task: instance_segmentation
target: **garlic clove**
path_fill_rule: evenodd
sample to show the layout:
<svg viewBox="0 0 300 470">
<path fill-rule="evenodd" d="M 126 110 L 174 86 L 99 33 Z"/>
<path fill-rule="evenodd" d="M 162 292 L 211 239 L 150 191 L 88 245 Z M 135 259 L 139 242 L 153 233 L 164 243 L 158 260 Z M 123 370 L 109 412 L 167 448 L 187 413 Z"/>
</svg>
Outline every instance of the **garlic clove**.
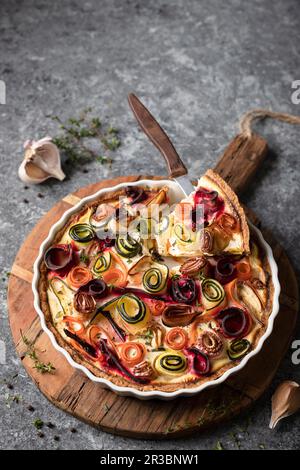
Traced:
<svg viewBox="0 0 300 470">
<path fill-rule="evenodd" d="M 61 181 L 66 177 L 61 167 L 61 160 L 59 151 L 56 145 L 52 142 L 50 137 L 46 137 L 37 141 L 27 140 L 24 144 L 25 154 L 24 159 L 19 168 L 18 173 L 19 176 L 22 181 L 31 184 L 38 184 L 51 177 L 55 177 Z"/>
<path fill-rule="evenodd" d="M 300 388 L 299 384 L 293 381 L 283 381 L 278 387 L 272 397 L 272 414 L 269 426 L 272 429 L 274 429 L 280 420 L 297 412 L 300 408 Z"/>
</svg>

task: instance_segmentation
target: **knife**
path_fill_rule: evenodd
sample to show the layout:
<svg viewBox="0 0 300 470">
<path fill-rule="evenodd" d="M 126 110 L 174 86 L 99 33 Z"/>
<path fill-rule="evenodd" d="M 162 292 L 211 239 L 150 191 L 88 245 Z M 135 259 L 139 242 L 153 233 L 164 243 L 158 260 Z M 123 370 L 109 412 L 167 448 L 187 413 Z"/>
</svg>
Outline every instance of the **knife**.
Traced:
<svg viewBox="0 0 300 470">
<path fill-rule="evenodd" d="M 185 195 L 188 196 L 195 189 L 188 176 L 188 171 L 177 152 L 170 139 L 166 133 L 142 102 L 132 92 L 128 96 L 128 101 L 132 111 L 141 128 L 151 141 L 162 154 L 167 164 L 170 177 L 174 179 Z"/>
</svg>

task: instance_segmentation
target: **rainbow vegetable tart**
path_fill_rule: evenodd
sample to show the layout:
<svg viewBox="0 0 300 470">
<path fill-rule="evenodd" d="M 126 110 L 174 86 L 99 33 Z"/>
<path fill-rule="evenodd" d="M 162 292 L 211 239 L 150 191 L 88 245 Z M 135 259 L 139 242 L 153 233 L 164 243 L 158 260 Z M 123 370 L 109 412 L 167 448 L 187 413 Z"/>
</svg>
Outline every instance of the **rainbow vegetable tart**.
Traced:
<svg viewBox="0 0 300 470">
<path fill-rule="evenodd" d="M 233 191 L 217 174 L 210 169 L 198 182 L 194 192 L 167 212 L 169 199 L 167 186 L 157 189 L 140 186 L 128 186 L 113 192 L 106 193 L 71 216 L 65 226 L 56 233 L 53 243 L 47 250 L 41 263 L 39 287 L 40 302 L 48 327 L 54 334 L 57 341 L 72 357 L 76 362 L 85 366 L 96 376 L 104 378 L 115 384 L 143 390 L 157 390 L 171 392 L 178 389 L 196 387 L 205 382 L 213 381 L 238 364 L 256 345 L 266 330 L 272 309 L 273 285 L 267 257 L 256 235 L 249 230 L 244 211 Z"/>
</svg>

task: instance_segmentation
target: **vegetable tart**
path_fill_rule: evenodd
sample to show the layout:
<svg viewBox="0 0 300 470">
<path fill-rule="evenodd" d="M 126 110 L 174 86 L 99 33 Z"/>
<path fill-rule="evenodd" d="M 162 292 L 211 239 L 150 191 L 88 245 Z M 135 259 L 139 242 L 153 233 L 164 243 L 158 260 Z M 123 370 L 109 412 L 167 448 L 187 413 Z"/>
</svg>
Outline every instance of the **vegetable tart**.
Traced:
<svg viewBox="0 0 300 470">
<path fill-rule="evenodd" d="M 214 381 L 239 363 L 256 345 L 266 330 L 272 309 L 273 283 L 267 255 L 258 238 L 249 228 L 244 211 L 232 189 L 210 169 L 199 181 L 193 193 L 170 209 L 168 187 L 154 188 L 143 185 L 123 187 L 113 192 L 107 192 L 78 210 L 56 234 L 40 265 L 39 291 L 40 305 L 48 327 L 54 335 L 58 344 L 66 350 L 76 362 L 84 366 L 97 377 L 105 378 L 114 384 L 146 391 L 155 390 L 171 392 L 184 388 L 192 388 L 206 382 Z"/>
</svg>

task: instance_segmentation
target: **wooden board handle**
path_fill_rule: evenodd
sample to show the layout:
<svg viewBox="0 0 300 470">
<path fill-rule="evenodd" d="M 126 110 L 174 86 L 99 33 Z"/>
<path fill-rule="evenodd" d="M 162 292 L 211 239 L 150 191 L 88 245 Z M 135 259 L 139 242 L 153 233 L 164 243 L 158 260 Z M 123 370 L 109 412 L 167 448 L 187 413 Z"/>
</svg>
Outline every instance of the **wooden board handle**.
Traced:
<svg viewBox="0 0 300 470">
<path fill-rule="evenodd" d="M 226 148 L 222 156 L 217 163 L 215 170 L 232 188 L 235 192 L 239 194 L 245 190 L 249 184 L 258 168 L 261 164 L 266 156 L 268 151 L 268 146 L 266 140 L 254 133 L 251 137 L 247 137 L 242 134 L 239 134 L 232 140 Z"/>
<path fill-rule="evenodd" d="M 187 169 L 181 160 L 169 137 L 149 111 L 143 104 L 134 94 L 130 93 L 128 96 L 128 101 L 135 117 L 143 131 L 162 154 L 168 166 L 169 176 L 173 178 L 187 174 Z"/>
</svg>

